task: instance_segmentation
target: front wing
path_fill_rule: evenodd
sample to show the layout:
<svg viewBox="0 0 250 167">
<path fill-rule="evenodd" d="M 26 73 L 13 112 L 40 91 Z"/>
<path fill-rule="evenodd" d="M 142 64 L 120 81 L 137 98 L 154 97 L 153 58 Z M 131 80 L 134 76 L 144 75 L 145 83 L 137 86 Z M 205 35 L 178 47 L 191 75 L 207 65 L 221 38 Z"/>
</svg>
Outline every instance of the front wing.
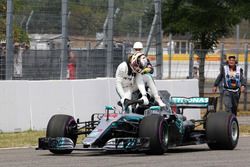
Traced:
<svg viewBox="0 0 250 167">
<path fill-rule="evenodd" d="M 43 137 L 44 138 L 39 138 L 37 151 L 38 150 L 68 150 L 87 151 L 120 151 L 130 152 L 135 151 L 144 151 L 149 149 L 149 138 L 122 138 L 113 138 L 108 141 L 103 147 L 91 146 L 87 148 L 75 148 L 74 142 L 71 139 L 64 137 L 49 138 Z"/>
</svg>

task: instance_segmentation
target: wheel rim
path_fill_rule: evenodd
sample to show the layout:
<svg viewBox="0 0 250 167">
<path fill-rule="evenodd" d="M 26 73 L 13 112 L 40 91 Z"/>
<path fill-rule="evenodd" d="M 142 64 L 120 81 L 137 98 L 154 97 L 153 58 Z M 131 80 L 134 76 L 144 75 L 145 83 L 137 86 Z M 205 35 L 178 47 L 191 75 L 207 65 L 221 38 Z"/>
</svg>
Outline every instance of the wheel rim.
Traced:
<svg viewBox="0 0 250 167">
<path fill-rule="evenodd" d="M 78 125 L 77 124 L 74 119 L 75 118 L 71 118 L 68 123 L 66 127 L 64 128 L 66 128 L 65 131 L 66 132 L 65 136 L 71 139 L 71 141 L 72 139 L 75 145 L 76 143 L 76 141 L 78 136 L 74 134 L 76 133 L 72 132 L 77 130 L 77 126 L 74 125 Z"/>
<path fill-rule="evenodd" d="M 236 121 L 233 121 L 231 127 L 231 136 L 234 142 L 235 141 L 236 141 L 238 137 L 238 126 Z"/>
</svg>

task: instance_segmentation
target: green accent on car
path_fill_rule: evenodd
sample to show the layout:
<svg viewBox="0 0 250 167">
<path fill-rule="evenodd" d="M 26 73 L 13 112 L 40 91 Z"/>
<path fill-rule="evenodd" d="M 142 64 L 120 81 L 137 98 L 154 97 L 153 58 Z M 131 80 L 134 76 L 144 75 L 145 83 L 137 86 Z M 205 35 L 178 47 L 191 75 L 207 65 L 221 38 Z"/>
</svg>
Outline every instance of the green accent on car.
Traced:
<svg viewBox="0 0 250 167">
<path fill-rule="evenodd" d="M 108 110 L 114 110 L 113 106 L 105 106 L 105 109 Z"/>
<path fill-rule="evenodd" d="M 152 106 L 151 105 L 150 110 L 156 110 L 158 111 L 162 108 L 160 106 Z"/>
<path fill-rule="evenodd" d="M 178 129 L 179 129 L 179 133 L 184 134 L 183 120 L 182 120 L 178 118 L 179 119 L 176 119 L 175 123 Z"/>
<path fill-rule="evenodd" d="M 188 98 L 184 97 L 172 97 L 171 100 L 172 103 L 179 104 L 207 104 L 209 102 L 209 98 L 199 97 L 192 97 Z"/>
<path fill-rule="evenodd" d="M 115 127 L 117 126 L 117 122 L 113 122 L 111 125 Z"/>
<path fill-rule="evenodd" d="M 129 121 L 138 121 L 142 120 L 144 116 L 140 115 L 135 115 L 137 116 L 133 115 L 127 115 L 123 117 L 125 119 Z"/>
</svg>

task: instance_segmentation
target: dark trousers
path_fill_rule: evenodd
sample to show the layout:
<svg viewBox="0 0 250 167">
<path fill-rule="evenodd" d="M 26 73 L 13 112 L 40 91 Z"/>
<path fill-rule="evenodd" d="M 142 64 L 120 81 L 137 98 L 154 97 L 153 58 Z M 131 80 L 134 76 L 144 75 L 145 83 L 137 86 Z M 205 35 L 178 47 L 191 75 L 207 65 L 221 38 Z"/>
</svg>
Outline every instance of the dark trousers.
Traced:
<svg viewBox="0 0 250 167">
<path fill-rule="evenodd" d="M 226 112 L 230 112 L 234 114 L 235 114 L 236 117 L 237 115 L 237 109 L 240 97 L 240 92 L 234 92 L 226 90 L 224 90 L 223 97 L 225 109 Z"/>
<path fill-rule="evenodd" d="M 1 52 L 0 55 L 0 80 L 5 80 L 5 71 L 6 73 L 5 69 L 6 71 L 6 65 L 5 67 L 6 61 L 5 63 L 6 60 L 5 55 L 1 55 Z"/>
</svg>

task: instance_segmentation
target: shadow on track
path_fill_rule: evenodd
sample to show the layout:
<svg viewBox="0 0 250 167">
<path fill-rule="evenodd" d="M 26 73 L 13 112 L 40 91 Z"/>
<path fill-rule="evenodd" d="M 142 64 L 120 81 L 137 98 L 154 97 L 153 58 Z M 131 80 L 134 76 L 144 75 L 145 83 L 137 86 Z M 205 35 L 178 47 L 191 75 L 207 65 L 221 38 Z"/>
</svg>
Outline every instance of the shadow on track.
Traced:
<svg viewBox="0 0 250 167">
<path fill-rule="evenodd" d="M 87 156 L 109 156 L 116 157 L 114 156 L 121 157 L 138 157 L 149 156 L 153 156 L 151 155 L 146 155 L 145 153 L 141 152 L 115 152 L 97 151 L 75 151 L 70 154 L 66 154 L 58 155 L 50 153 L 42 154 L 39 156 L 70 156 L 74 157 Z M 210 149 L 208 148 L 193 148 L 187 147 L 189 148 L 181 147 L 177 147 L 179 148 L 168 149 L 168 152 L 161 156 L 167 155 L 174 154 L 179 154 L 195 152 L 199 152 L 210 151 Z M 154 155 L 156 156 L 160 156 L 162 155 Z"/>
</svg>

